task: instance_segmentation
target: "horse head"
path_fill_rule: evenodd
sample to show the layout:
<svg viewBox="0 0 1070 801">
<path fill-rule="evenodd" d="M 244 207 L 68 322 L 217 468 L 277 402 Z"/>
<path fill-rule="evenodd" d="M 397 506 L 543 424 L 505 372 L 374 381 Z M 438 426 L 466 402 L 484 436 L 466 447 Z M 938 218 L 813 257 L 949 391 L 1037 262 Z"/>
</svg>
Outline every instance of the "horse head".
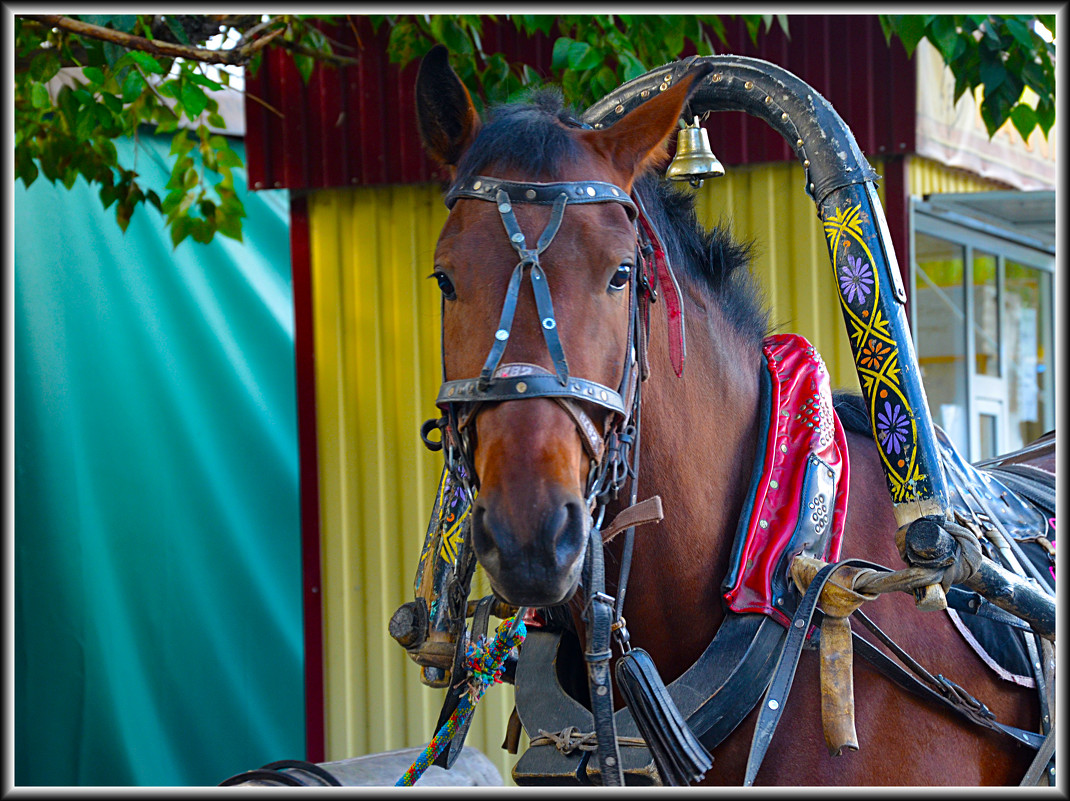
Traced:
<svg viewBox="0 0 1070 801">
<path fill-rule="evenodd" d="M 700 67 L 609 127 L 591 130 L 543 98 L 499 109 L 486 124 L 482 123 L 463 84 L 448 64 L 445 48 L 436 47 L 423 59 L 416 83 L 419 132 L 429 154 L 449 168 L 453 182 L 446 199 L 451 211 L 435 248 L 434 274 L 443 290 L 443 353 L 445 382 L 439 405 L 454 403 L 450 391 L 474 399 L 453 405 L 458 438 L 464 443 L 479 491 L 472 515 L 472 543 L 497 595 L 516 605 L 547 606 L 567 601 L 577 587 L 591 523 L 590 482 L 605 454 L 605 436 L 623 416 L 634 350 L 631 337 L 638 254 L 635 204 L 629 197 L 634 179 L 661 156 L 693 86 L 709 70 Z"/>
</svg>

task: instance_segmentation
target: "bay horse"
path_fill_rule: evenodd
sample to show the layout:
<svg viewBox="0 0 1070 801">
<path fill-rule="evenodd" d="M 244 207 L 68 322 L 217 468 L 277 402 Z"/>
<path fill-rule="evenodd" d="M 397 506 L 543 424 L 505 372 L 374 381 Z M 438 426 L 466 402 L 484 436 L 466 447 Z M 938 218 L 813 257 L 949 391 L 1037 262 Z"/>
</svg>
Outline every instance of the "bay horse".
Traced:
<svg viewBox="0 0 1070 801">
<path fill-rule="evenodd" d="M 425 57 L 416 86 L 421 138 L 430 156 L 449 168 L 451 209 L 434 252 L 434 274 L 443 292 L 442 332 L 445 385 L 520 364 L 534 385 L 560 379 L 567 353 L 567 374 L 603 388 L 627 386 L 630 298 L 638 253 L 633 207 L 604 193 L 638 195 L 660 232 L 676 274 L 687 343 L 687 370 L 675 376 L 671 319 L 652 305 L 644 368 L 639 499 L 661 496 L 664 520 L 637 530 L 624 609 L 632 644 L 649 652 L 667 685 L 696 661 L 725 619 L 722 585 L 761 437 L 760 374 L 769 318 L 747 266 L 748 250 L 722 226 L 707 232 L 697 224 L 692 198 L 652 174 L 703 70 L 697 70 L 604 129 L 581 126 L 555 93 L 543 91 L 527 102 L 500 107 L 483 123 L 441 48 Z M 594 459 L 584 425 L 604 434 L 613 412 L 605 405 L 572 398 L 586 424 L 554 396 L 516 398 L 522 384 L 512 383 L 513 394 L 497 401 L 487 398 L 462 421 L 478 488 L 470 523 L 473 547 L 495 593 L 510 605 L 545 608 L 569 603 L 577 632 L 584 633 L 577 590 L 592 521 L 585 492 Z M 859 751 L 831 759 L 823 743 L 817 656 L 804 650 L 779 729 L 754 783 L 761 785 L 1005 785 L 1019 782 L 1035 752 L 905 692 L 864 662 L 854 669 Z M 985 704 L 1003 724 L 1034 730 L 1039 706 L 1034 692 L 999 679 L 973 652 L 945 615 L 919 612 L 908 594 L 892 593 L 865 607 L 869 617 L 934 674 L 946 675 Z M 837 396 L 850 465 L 843 553 L 888 566 L 902 565 L 894 540 L 896 523 L 866 411 L 844 394 Z M 715 749 L 705 784 L 742 784 L 757 707 Z M 593 202 L 552 205 L 549 196 L 527 202 L 504 192 L 546 184 L 588 188 Z M 605 544 L 606 592 L 613 597 L 622 556 L 620 538 Z M 478 197 L 482 175 L 502 184 L 487 197 Z M 534 290 L 514 286 L 529 274 Z M 606 518 L 626 504 L 618 500 Z"/>
</svg>

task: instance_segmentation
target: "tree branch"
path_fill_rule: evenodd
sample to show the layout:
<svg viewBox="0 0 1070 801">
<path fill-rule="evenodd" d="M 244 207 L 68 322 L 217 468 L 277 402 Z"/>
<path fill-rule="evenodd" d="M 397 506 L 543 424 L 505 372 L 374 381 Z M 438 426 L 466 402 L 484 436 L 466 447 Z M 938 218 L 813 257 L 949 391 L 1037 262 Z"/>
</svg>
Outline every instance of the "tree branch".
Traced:
<svg viewBox="0 0 1070 801">
<path fill-rule="evenodd" d="M 152 40 L 115 30 L 94 25 L 60 15 L 27 15 L 27 18 L 80 35 L 105 41 L 130 49 L 167 57 L 177 57 L 201 62 L 231 65 L 243 65 L 255 54 L 283 32 L 285 28 L 280 28 L 242 46 L 227 50 L 214 50 L 180 45 L 158 40 Z"/>
</svg>

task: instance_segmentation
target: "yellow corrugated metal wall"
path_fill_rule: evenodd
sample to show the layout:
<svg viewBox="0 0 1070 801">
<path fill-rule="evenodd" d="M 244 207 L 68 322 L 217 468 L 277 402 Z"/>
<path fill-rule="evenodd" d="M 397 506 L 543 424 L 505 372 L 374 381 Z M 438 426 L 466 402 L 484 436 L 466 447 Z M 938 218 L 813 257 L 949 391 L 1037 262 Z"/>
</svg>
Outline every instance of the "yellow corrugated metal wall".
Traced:
<svg viewBox="0 0 1070 801">
<path fill-rule="evenodd" d="M 395 608 L 413 597 L 413 579 L 441 465 L 441 456 L 425 450 L 418 433 L 421 422 L 438 414 L 433 403 L 441 378 L 439 333 L 440 293 L 430 275 L 434 243 L 447 215 L 438 190 L 430 184 L 312 192 L 309 199 L 319 464 L 326 711 L 326 757 L 331 760 L 425 744 L 431 737 L 444 692 L 420 684 L 417 668 L 388 634 L 387 623 Z M 467 741 L 488 755 L 506 778 L 515 759 L 499 748 L 512 704 L 512 687 L 494 686 L 480 704 Z M 477 573 L 473 593 L 486 594 L 485 579 Z"/>
<path fill-rule="evenodd" d="M 315 192 L 309 198 L 314 318 L 325 644 L 327 759 L 337 759 L 425 743 L 431 735 L 443 693 L 420 685 L 417 668 L 387 633 L 387 623 L 396 606 L 412 598 L 412 582 L 441 464 L 440 456 L 425 450 L 418 436 L 419 424 L 437 414 L 433 402 L 440 381 L 439 290 L 429 276 L 435 240 L 447 214 L 435 185 L 396 185 Z M 823 353 L 835 386 L 857 387 L 857 378 L 837 301 L 835 285 L 814 203 L 804 191 L 802 166 L 795 163 L 736 167 L 698 190 L 699 219 L 708 226 L 725 216 L 737 237 L 757 240 L 753 268 L 768 297 L 776 330 L 802 333 Z M 512 704 L 512 687 L 495 686 L 479 706 L 468 741 L 492 758 L 507 781 L 514 759 L 499 748 Z M 912 191 L 969 191 L 964 189 L 918 189 L 962 178 L 911 162 Z M 478 572 L 473 595 L 487 593 L 485 580 Z"/>
</svg>

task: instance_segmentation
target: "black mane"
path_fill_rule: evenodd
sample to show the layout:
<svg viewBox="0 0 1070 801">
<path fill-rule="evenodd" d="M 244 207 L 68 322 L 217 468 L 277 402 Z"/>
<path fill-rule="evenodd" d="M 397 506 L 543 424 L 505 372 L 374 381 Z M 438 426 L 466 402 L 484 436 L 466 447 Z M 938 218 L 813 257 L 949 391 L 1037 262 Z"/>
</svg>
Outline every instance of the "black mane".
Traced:
<svg viewBox="0 0 1070 801">
<path fill-rule="evenodd" d="M 718 303 L 728 321 L 757 346 L 768 333 L 768 315 L 757 283 L 747 268 L 753 244 L 736 242 L 724 221 L 708 232 L 699 225 L 695 212 L 693 194 L 674 188 L 664 179 L 648 173 L 637 180 L 636 187 L 653 224 L 661 234 L 671 262 L 682 279 L 688 279 Z M 474 142 L 458 164 L 457 181 L 480 173 L 492 164 L 524 171 L 535 180 L 554 180 L 559 165 L 580 157 L 579 145 L 562 126 L 578 126 L 578 114 L 565 107 L 561 93 L 555 88 L 534 91 L 526 102 L 496 106 Z"/>
</svg>

